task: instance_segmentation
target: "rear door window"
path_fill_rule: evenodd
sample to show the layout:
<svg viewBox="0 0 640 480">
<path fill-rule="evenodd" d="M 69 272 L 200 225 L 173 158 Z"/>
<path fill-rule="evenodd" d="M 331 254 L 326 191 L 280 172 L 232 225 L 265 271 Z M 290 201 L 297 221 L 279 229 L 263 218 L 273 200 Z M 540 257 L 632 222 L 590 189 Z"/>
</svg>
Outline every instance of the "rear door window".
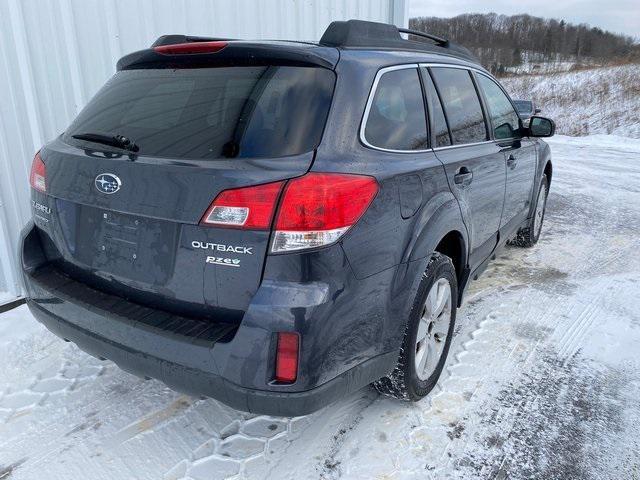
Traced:
<svg viewBox="0 0 640 480">
<path fill-rule="evenodd" d="M 379 79 L 369 111 L 366 123 L 364 135 L 367 142 L 376 147 L 394 150 L 419 150 L 428 148 L 427 126 L 423 96 L 417 69 L 413 67 L 385 72 Z"/>
<path fill-rule="evenodd" d="M 494 135 L 495 139 L 504 139 L 518 137 L 520 136 L 519 125 L 519 117 L 507 96 L 497 84 L 491 79 L 479 73 L 476 77 L 481 88 L 484 93 L 491 120 L 493 125 Z"/>
<path fill-rule="evenodd" d="M 448 121 L 454 145 L 481 142 L 487 140 L 487 133 L 482 107 L 469 71 L 465 69 L 442 67 L 431 68 L 434 82 L 439 92 Z"/>
<path fill-rule="evenodd" d="M 435 138 L 435 143 L 434 147 L 440 147 L 452 145 L 449 131 L 440 99 L 435 88 L 433 81 L 427 69 L 424 70 L 423 80 L 427 97 L 429 100 L 429 107 L 431 110 L 431 119 L 433 131 Z"/>
<path fill-rule="evenodd" d="M 189 69 L 150 69 L 128 70 L 117 72 L 88 104 L 65 133 L 65 141 L 75 145 L 89 145 L 86 141 L 73 139 L 72 135 L 87 133 L 110 135 L 122 135 L 134 141 L 140 148 L 139 155 L 191 159 L 205 159 L 247 157 L 279 157 L 304 153 L 313 150 L 320 142 L 333 94 L 336 74 L 324 68 L 277 66 L 256 66 Z"/>
</svg>

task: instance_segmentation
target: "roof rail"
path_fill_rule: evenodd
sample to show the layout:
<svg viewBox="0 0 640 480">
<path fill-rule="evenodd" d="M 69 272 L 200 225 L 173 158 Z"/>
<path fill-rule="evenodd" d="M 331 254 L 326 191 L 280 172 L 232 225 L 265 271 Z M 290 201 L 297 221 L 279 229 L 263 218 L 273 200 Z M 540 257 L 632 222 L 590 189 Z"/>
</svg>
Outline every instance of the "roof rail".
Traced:
<svg viewBox="0 0 640 480">
<path fill-rule="evenodd" d="M 347 21 L 334 21 L 327 28 L 320 40 L 320 45 L 331 46 L 341 48 L 379 49 L 394 50 L 408 50 L 429 53 L 436 53 L 454 56 L 479 64 L 478 59 L 467 49 L 448 40 L 434 35 L 418 31 L 396 27 L 396 25 L 358 20 L 349 20 Z M 426 38 L 435 43 L 430 43 L 403 38 L 400 33 Z"/>
<path fill-rule="evenodd" d="M 402 28 L 398 28 L 398 32 L 426 38 L 434 41 L 436 45 L 444 47 L 448 47 L 450 43 L 448 39 L 445 39 L 441 37 L 424 32 L 422 32 L 415 30 Z"/>
</svg>

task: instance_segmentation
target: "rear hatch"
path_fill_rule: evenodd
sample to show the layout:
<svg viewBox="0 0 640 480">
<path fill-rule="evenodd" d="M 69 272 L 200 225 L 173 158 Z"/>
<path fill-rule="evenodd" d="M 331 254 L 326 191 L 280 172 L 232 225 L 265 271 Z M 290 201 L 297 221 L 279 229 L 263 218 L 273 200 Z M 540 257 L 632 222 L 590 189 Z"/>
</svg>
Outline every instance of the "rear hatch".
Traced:
<svg viewBox="0 0 640 480">
<path fill-rule="evenodd" d="M 46 199 L 51 208 L 51 221 L 44 227 L 58 253 L 58 262 L 73 275 L 141 303 L 221 320 L 238 321 L 259 285 L 269 245 L 271 225 L 234 227 L 204 224 L 203 219 L 214 199 L 226 190 L 270 183 L 299 176 L 308 171 L 325 125 L 335 82 L 333 70 L 315 65 L 267 62 L 256 65 L 229 66 L 228 57 L 221 67 L 197 54 L 197 69 L 182 61 L 178 68 L 165 68 L 157 58 L 151 68 L 123 68 L 102 88 L 62 136 L 39 153 L 46 166 Z M 177 67 L 169 61 L 178 55 L 168 55 L 167 67 Z"/>
</svg>

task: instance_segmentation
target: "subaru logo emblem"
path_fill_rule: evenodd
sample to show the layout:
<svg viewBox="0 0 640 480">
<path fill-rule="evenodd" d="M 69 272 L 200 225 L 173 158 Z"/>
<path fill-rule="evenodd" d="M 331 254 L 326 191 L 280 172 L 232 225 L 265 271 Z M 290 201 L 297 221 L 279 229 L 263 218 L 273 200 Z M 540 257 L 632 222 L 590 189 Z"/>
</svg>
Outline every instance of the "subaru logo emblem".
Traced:
<svg viewBox="0 0 640 480">
<path fill-rule="evenodd" d="M 116 193 L 121 187 L 122 183 L 118 176 L 110 173 L 103 173 L 98 175 L 95 179 L 95 185 L 98 191 L 102 192 L 100 193 L 111 194 Z"/>
</svg>

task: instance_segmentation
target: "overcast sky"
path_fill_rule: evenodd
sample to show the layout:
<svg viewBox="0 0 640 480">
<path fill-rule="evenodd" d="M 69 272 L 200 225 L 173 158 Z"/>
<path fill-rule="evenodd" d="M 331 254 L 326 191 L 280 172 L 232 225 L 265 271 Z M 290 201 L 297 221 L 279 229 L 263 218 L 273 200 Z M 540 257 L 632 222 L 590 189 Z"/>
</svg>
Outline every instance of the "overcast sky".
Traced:
<svg viewBox="0 0 640 480">
<path fill-rule="evenodd" d="M 562 19 L 571 23 L 585 23 L 618 33 L 628 34 L 640 40 L 640 0 L 494 0 L 490 1 L 472 0 L 409 0 L 410 17 L 423 16 L 451 17 L 463 13 L 486 13 L 491 12 L 510 15 L 524 13 L 541 17 Z"/>
</svg>

